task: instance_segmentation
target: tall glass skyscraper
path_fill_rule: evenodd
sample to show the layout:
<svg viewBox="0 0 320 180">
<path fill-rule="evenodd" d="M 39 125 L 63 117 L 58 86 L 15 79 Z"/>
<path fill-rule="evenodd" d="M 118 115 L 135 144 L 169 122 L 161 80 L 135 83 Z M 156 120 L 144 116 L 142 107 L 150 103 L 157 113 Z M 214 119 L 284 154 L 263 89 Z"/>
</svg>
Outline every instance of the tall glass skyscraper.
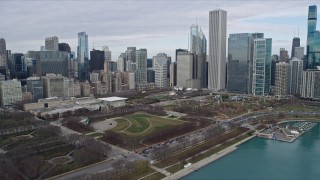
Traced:
<svg viewBox="0 0 320 180">
<path fill-rule="evenodd" d="M 251 33 L 239 33 L 237 34 L 230 34 L 228 40 L 228 53 L 227 76 L 227 89 L 229 92 L 246 93 L 251 93 L 252 87 L 252 63 L 253 41 L 254 39 Z"/>
<path fill-rule="evenodd" d="M 253 71 L 252 90 L 252 94 L 255 95 L 263 95 L 261 96 L 269 95 L 270 91 L 271 79 L 271 61 L 272 43 L 272 39 L 270 38 L 259 38 L 254 40 L 253 64 Z"/>
<path fill-rule="evenodd" d="M 78 45 L 77 49 L 78 67 L 78 76 L 79 80 L 83 81 L 85 80 L 89 80 L 89 60 L 88 55 L 89 57 L 88 44 L 88 35 L 84 32 L 79 32 L 78 35 Z"/>
<path fill-rule="evenodd" d="M 209 12 L 209 48 L 208 71 L 208 89 L 214 91 L 219 91 L 225 89 L 226 75 L 226 42 L 227 20 L 227 12 L 223 10 L 219 9 L 215 10 Z"/>
<path fill-rule="evenodd" d="M 77 55 L 79 62 L 80 63 L 84 63 L 85 59 L 88 59 L 89 54 L 88 47 L 88 35 L 84 32 L 79 32 L 78 35 L 78 40 Z"/>
<path fill-rule="evenodd" d="M 307 44 L 307 54 L 306 52 L 307 58 L 307 68 L 310 69 L 314 69 L 318 66 L 320 66 L 320 32 L 318 31 L 316 31 L 317 15 L 317 6 L 315 5 L 311 6 L 309 6 L 308 19 L 308 25 Z"/>
</svg>

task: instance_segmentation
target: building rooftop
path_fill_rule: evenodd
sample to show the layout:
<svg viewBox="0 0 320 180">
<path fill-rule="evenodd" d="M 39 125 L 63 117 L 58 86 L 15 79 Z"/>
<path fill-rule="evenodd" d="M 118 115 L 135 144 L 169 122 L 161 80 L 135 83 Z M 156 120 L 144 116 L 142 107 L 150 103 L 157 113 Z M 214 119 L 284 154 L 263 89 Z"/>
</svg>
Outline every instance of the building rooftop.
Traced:
<svg viewBox="0 0 320 180">
<path fill-rule="evenodd" d="M 127 98 L 125 98 L 113 96 L 113 97 L 99 98 L 99 100 L 106 101 L 111 101 L 109 102 L 118 101 L 127 100 Z"/>
</svg>

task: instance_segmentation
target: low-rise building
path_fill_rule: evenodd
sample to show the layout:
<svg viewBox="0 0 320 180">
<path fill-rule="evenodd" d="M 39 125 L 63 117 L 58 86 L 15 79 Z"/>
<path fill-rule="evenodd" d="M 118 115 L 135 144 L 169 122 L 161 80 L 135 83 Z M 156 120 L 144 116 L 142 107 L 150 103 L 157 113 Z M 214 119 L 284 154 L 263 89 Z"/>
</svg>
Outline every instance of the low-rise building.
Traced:
<svg viewBox="0 0 320 180">
<path fill-rule="evenodd" d="M 127 98 L 125 98 L 113 96 L 114 97 L 100 98 L 98 99 L 101 100 L 103 104 L 108 106 L 111 107 L 118 107 L 125 106 L 125 100 L 126 102 Z"/>
</svg>

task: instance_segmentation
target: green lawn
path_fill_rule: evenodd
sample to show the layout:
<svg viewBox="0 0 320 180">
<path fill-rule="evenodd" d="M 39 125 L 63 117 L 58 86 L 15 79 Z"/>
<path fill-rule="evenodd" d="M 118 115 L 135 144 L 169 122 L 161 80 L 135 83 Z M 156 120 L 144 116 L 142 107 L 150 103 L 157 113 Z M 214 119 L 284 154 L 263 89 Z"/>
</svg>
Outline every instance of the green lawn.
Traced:
<svg viewBox="0 0 320 180">
<path fill-rule="evenodd" d="M 153 174 L 149 176 L 146 176 L 148 177 L 141 179 L 144 180 L 159 180 L 165 177 L 167 177 L 161 173 L 158 172 Z"/>
<path fill-rule="evenodd" d="M 17 136 L 30 134 L 31 133 L 37 131 L 35 130 L 31 130 L 27 131 L 19 132 L 7 135 L 0 136 L 0 147 L 2 147 L 15 141 L 12 139 Z"/>
<path fill-rule="evenodd" d="M 112 130 L 116 132 L 122 131 L 122 132 L 130 134 L 139 134 L 139 135 L 143 134 L 147 134 L 155 130 L 159 130 L 163 128 L 165 128 L 169 126 L 172 126 L 184 123 L 184 121 L 174 118 L 168 118 L 142 113 L 135 113 L 137 114 L 130 115 L 126 117 L 124 118 L 126 119 L 117 119 L 117 125 Z"/>
<path fill-rule="evenodd" d="M 151 122 L 148 117 L 140 116 L 138 115 L 134 116 L 134 115 L 129 118 L 128 118 L 132 124 L 131 125 L 128 129 L 124 130 L 127 132 L 132 133 L 141 133 L 148 129 L 151 125 Z"/>
<path fill-rule="evenodd" d="M 182 169 L 184 169 L 184 165 L 182 163 L 178 163 L 178 164 L 173 165 L 166 169 L 168 172 L 173 173 L 180 171 Z"/>
<path fill-rule="evenodd" d="M 116 131 L 121 131 L 129 127 L 130 125 L 129 121 L 128 121 L 124 119 L 119 119 L 115 120 L 117 123 L 116 127 L 115 127 L 111 130 L 118 132 Z"/>
</svg>

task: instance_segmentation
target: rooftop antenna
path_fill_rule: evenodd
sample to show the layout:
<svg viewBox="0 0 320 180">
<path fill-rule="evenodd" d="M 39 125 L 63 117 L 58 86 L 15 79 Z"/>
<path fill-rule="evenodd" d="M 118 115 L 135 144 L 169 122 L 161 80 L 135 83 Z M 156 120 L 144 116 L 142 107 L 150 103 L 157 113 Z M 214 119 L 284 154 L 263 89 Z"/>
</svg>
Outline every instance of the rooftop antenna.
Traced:
<svg viewBox="0 0 320 180">
<path fill-rule="evenodd" d="M 196 26 L 197 24 L 197 15 L 196 17 Z"/>
<path fill-rule="evenodd" d="M 294 32 L 294 37 L 296 37 L 295 34 L 295 29 Z"/>
<path fill-rule="evenodd" d="M 299 26 L 298 28 L 298 38 L 299 36 Z"/>
<path fill-rule="evenodd" d="M 93 51 L 94 49 L 94 41 L 93 43 Z"/>
</svg>

